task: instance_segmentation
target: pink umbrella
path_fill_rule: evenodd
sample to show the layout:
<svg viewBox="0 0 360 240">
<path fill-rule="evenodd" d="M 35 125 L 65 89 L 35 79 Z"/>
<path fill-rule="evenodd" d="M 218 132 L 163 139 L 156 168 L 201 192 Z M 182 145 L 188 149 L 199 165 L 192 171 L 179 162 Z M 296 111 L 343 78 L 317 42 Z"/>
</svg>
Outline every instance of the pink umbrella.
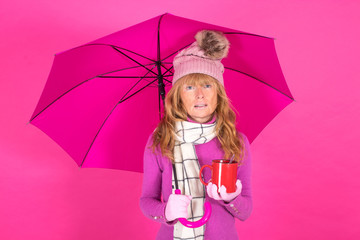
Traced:
<svg viewBox="0 0 360 240">
<path fill-rule="evenodd" d="M 142 172 L 143 152 L 147 139 L 159 121 L 163 98 L 170 87 L 173 73 L 172 62 L 177 52 L 193 43 L 196 32 L 204 29 L 222 31 L 230 41 L 231 45 L 228 57 L 223 60 L 225 67 L 224 79 L 227 93 L 238 113 L 238 125 L 241 132 L 245 133 L 251 142 L 279 112 L 294 100 L 286 83 L 276 53 L 273 38 L 266 37 L 196 21 L 168 14 L 159 16 L 91 42 L 56 55 L 48 80 L 30 122 L 44 132 L 60 145 L 75 161 L 81 167 L 108 168 Z"/>
</svg>

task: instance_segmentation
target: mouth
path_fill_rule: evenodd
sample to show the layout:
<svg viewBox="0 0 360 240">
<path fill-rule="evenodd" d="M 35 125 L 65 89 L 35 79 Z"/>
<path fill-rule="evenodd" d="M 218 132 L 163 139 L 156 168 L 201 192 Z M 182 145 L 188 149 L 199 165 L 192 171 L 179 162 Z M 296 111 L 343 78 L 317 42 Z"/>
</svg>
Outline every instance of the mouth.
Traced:
<svg viewBox="0 0 360 240">
<path fill-rule="evenodd" d="M 207 104 L 197 104 L 193 107 L 195 107 L 195 109 L 200 109 L 208 107 L 207 106 Z"/>
</svg>

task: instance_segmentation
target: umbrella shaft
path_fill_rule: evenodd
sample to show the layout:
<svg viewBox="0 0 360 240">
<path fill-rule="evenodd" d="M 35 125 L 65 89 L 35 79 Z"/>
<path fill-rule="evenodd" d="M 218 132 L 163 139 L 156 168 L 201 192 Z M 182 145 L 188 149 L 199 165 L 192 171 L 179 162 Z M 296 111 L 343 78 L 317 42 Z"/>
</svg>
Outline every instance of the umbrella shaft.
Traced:
<svg viewBox="0 0 360 240">
<path fill-rule="evenodd" d="M 157 61 L 156 64 L 158 72 L 158 85 L 159 93 L 162 99 L 162 100 L 164 104 L 165 96 L 165 85 L 163 81 L 163 76 L 161 70 L 161 62 L 159 61 Z"/>
</svg>

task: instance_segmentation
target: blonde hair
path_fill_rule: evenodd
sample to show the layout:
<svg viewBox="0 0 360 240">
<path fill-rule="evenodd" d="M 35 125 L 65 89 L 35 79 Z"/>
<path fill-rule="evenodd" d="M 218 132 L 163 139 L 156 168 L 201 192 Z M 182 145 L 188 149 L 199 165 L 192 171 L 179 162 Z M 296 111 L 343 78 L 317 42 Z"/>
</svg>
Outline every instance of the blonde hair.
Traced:
<svg viewBox="0 0 360 240">
<path fill-rule="evenodd" d="M 227 96 L 223 85 L 218 82 L 217 80 L 210 76 L 198 73 L 193 73 L 184 76 L 177 81 L 167 94 L 165 100 L 165 109 L 164 116 L 153 133 L 153 142 L 152 146 L 153 152 L 158 145 L 163 156 L 168 157 L 173 163 L 174 161 L 173 151 L 175 143 L 175 121 L 187 121 L 188 116 L 180 96 L 181 88 L 184 84 L 192 85 L 199 84 L 201 85 L 212 84 L 216 87 L 217 95 L 217 105 L 215 110 L 216 118 L 216 128 L 215 126 L 216 135 L 224 152 L 224 159 L 230 159 L 234 154 L 234 161 L 240 163 L 243 158 L 245 153 L 244 141 L 236 129 L 236 115 Z"/>
</svg>

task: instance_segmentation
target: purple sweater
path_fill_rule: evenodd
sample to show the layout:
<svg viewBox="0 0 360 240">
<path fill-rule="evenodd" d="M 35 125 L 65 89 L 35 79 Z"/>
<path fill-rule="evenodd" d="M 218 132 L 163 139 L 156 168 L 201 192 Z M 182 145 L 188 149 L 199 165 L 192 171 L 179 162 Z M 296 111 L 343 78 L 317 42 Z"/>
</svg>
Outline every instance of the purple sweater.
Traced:
<svg viewBox="0 0 360 240">
<path fill-rule="evenodd" d="M 157 240 L 169 240 L 173 239 L 173 226 L 177 220 L 168 223 L 165 218 L 165 207 L 172 190 L 172 165 L 169 159 L 162 156 L 158 147 L 154 154 L 149 147 L 152 143 L 152 138 L 150 135 L 144 154 L 144 170 L 142 190 L 142 194 L 140 200 L 140 207 L 145 216 L 157 222 L 161 223 L 161 227 L 157 235 Z M 234 240 L 239 238 L 235 226 L 235 217 L 243 221 L 249 217 L 252 210 L 251 183 L 251 158 L 249 144 L 247 137 L 241 133 L 245 141 L 246 150 L 243 164 L 238 169 L 237 175 L 242 184 L 242 191 L 240 195 L 229 203 L 212 199 L 206 193 L 206 201 L 211 203 L 212 209 L 211 216 L 205 226 L 205 240 Z M 224 153 L 217 138 L 215 138 L 209 142 L 204 144 L 195 145 L 197 155 L 199 160 L 200 166 L 206 165 L 211 165 L 212 160 L 222 158 Z M 210 169 L 206 168 L 203 172 L 205 182 L 209 181 L 211 177 Z"/>
</svg>

